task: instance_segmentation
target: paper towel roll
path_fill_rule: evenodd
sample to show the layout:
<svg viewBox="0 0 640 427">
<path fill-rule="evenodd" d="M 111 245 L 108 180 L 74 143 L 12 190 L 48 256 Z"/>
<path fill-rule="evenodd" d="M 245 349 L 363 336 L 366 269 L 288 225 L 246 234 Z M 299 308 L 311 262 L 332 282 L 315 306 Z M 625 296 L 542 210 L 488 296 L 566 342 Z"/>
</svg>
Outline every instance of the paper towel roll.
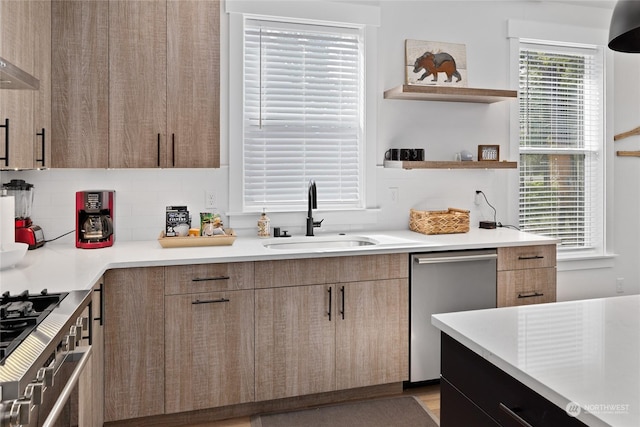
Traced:
<svg viewBox="0 0 640 427">
<path fill-rule="evenodd" d="M 0 196 L 0 250 L 4 250 L 5 246 L 7 248 L 11 246 L 15 243 L 15 203 L 14 196 Z"/>
</svg>

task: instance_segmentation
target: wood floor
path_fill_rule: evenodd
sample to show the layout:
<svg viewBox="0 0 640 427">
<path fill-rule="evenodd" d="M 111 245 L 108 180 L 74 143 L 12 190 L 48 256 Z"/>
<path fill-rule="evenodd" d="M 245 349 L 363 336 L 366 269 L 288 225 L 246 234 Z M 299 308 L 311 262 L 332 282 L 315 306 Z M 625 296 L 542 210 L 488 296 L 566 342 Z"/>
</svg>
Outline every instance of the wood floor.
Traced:
<svg viewBox="0 0 640 427">
<path fill-rule="evenodd" d="M 438 418 L 440 415 L 440 388 L 439 384 L 404 390 L 404 394 L 417 396 Z M 237 418 L 219 421 L 203 424 L 192 425 L 188 427 L 250 427 L 250 417 L 240 417 L 242 418 Z"/>
</svg>

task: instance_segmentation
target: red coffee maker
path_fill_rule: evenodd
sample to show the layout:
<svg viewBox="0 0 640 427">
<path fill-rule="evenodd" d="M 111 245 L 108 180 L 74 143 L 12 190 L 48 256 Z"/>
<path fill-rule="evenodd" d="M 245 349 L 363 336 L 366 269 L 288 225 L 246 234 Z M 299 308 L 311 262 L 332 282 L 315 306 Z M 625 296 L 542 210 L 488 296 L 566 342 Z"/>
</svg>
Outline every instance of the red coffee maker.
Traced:
<svg viewBox="0 0 640 427">
<path fill-rule="evenodd" d="M 76 192 L 76 247 L 88 249 L 95 248 L 102 248 L 112 246 L 115 239 L 114 230 L 114 206 L 115 190 L 89 190 Z"/>
</svg>

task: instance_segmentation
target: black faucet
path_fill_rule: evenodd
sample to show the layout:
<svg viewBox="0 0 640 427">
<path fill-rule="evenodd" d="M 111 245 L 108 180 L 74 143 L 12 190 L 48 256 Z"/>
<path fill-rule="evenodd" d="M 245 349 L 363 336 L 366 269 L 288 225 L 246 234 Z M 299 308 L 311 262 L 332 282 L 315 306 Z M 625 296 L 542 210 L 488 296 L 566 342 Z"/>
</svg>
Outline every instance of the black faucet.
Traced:
<svg viewBox="0 0 640 427">
<path fill-rule="evenodd" d="M 316 223 L 313 219 L 313 209 L 317 209 L 317 204 L 316 185 L 314 180 L 310 180 L 308 190 L 308 213 L 306 221 L 306 236 L 314 236 L 313 229 L 321 227 L 322 220 Z"/>
</svg>

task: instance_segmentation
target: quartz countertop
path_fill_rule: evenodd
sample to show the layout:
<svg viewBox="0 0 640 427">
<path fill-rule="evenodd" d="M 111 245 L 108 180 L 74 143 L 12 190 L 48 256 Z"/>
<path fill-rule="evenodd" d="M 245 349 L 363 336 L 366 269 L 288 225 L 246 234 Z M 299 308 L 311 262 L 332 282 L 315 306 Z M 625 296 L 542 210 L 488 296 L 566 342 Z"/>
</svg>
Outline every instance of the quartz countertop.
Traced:
<svg viewBox="0 0 640 427">
<path fill-rule="evenodd" d="M 627 296 L 462 312 L 432 315 L 433 325 L 561 408 L 569 411 L 588 426 L 640 426 L 640 295 Z M 580 404 L 580 410 L 574 412 L 575 408 L 574 403 Z"/>
<path fill-rule="evenodd" d="M 290 242 L 313 239 L 315 237 L 300 237 L 263 239 L 239 236 L 231 246 L 218 246 L 175 248 L 163 248 L 157 240 L 143 241 L 115 242 L 112 247 L 97 249 L 77 249 L 73 244 L 49 243 L 40 248 L 28 251 L 24 258 L 13 267 L 0 271 L 0 292 L 18 293 L 23 291 L 38 292 L 46 288 L 50 293 L 91 288 L 106 270 L 116 268 L 163 266 L 193 264 L 253 261 L 321 257 L 423 252 L 547 244 L 554 244 L 556 240 L 505 228 L 491 230 L 472 228 L 467 234 L 425 235 L 407 230 L 372 231 L 349 233 L 345 236 L 359 236 L 378 241 L 377 245 L 336 248 L 273 249 L 265 248 L 264 244 L 271 242 Z M 324 238 L 339 235 L 336 233 L 317 233 L 317 237 Z"/>
</svg>

